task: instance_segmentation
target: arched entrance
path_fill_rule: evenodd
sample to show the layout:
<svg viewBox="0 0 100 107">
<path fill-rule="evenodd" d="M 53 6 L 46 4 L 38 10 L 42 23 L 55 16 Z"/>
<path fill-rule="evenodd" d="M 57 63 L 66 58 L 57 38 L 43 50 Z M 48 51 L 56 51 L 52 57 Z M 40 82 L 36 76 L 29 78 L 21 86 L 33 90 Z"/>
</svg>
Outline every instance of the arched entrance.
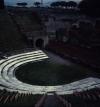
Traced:
<svg viewBox="0 0 100 107">
<path fill-rule="evenodd" d="M 36 42 L 36 47 L 39 48 L 43 48 L 44 46 L 44 40 L 42 39 L 37 39 Z"/>
</svg>

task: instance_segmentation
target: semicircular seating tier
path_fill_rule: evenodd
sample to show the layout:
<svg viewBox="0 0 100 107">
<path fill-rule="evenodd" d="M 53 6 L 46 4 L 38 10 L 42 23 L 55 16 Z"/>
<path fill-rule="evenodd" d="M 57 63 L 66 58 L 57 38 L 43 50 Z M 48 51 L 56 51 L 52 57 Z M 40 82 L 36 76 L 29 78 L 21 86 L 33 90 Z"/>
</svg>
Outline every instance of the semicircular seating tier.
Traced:
<svg viewBox="0 0 100 107">
<path fill-rule="evenodd" d="M 96 86 L 100 87 L 100 79 L 89 77 L 91 78 L 88 78 L 78 81 L 68 84 L 55 86 L 44 86 L 32 85 L 25 83 L 22 82 L 17 79 L 15 75 L 15 72 L 17 68 L 26 63 L 33 62 L 35 63 L 37 61 L 41 61 L 45 59 L 49 58 L 42 50 L 38 50 L 36 51 L 30 52 L 14 55 L 10 56 L 6 59 L 4 59 L 0 60 L 0 88 L 1 90 L 5 89 L 12 92 L 15 91 L 16 93 L 16 91 L 20 93 L 26 93 L 39 94 L 43 94 L 47 92 L 54 92 L 54 91 L 59 94 L 67 94 L 72 93 L 76 90 L 79 91 L 83 91 L 83 89 L 90 89 L 95 87 Z"/>
</svg>

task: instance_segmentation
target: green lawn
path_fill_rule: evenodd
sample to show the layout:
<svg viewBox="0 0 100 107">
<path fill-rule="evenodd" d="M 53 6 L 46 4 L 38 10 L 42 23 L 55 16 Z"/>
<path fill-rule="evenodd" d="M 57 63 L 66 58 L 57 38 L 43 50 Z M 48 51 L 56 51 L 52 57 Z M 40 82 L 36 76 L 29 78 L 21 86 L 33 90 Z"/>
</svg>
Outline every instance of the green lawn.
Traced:
<svg viewBox="0 0 100 107">
<path fill-rule="evenodd" d="M 29 83 L 35 85 L 59 85 L 68 83 L 78 80 L 85 78 L 89 76 L 90 72 L 88 69 L 82 67 L 76 66 L 70 66 L 58 64 L 51 63 L 48 61 L 40 61 L 42 62 L 29 63 L 22 66 L 17 69 L 16 73 L 16 77 L 20 80 L 24 82 Z"/>
</svg>

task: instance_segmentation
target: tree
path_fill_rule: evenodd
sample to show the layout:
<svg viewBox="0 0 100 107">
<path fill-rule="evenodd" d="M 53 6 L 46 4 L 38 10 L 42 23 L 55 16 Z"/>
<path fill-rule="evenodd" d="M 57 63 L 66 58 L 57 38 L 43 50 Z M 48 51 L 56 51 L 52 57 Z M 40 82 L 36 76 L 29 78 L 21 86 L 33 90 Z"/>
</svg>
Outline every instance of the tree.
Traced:
<svg viewBox="0 0 100 107">
<path fill-rule="evenodd" d="M 67 2 L 63 1 L 62 1 L 58 3 L 60 4 L 59 5 L 62 7 L 67 7 Z"/>
<path fill-rule="evenodd" d="M 79 4 L 79 6 L 78 6 L 81 12 L 86 14 L 89 15 L 96 16 L 100 16 L 100 0 L 82 0 Z"/>
<path fill-rule="evenodd" d="M 51 6 L 52 7 L 58 7 L 56 8 L 61 7 L 67 7 L 67 2 L 63 1 L 59 1 L 51 3 L 50 7 Z"/>
<path fill-rule="evenodd" d="M 4 7 L 4 0 L 0 0 L 0 9 L 3 9 Z"/>
<path fill-rule="evenodd" d="M 49 5 L 52 7 L 54 7 L 54 8 L 59 6 L 59 2 L 53 2 Z"/>
<path fill-rule="evenodd" d="M 17 3 L 18 6 L 25 7 L 27 6 L 27 3 L 25 2 L 20 2 L 22 3 Z"/>
<path fill-rule="evenodd" d="M 34 4 L 36 7 L 40 7 L 40 4 L 42 3 L 38 2 L 34 2 Z"/>
<path fill-rule="evenodd" d="M 67 7 L 69 7 L 73 8 L 77 7 L 77 3 L 73 1 L 69 1 L 68 3 L 67 1 Z"/>
</svg>

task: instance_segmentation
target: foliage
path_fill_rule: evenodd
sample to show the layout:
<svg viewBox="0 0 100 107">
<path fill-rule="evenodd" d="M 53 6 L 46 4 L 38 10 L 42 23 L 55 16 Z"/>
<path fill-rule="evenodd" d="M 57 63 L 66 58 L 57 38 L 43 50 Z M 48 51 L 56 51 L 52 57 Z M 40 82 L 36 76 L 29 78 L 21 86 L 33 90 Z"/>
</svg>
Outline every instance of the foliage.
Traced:
<svg viewBox="0 0 100 107">
<path fill-rule="evenodd" d="M 59 1 L 51 3 L 51 7 L 64 7 L 62 6 L 67 7 L 67 2 L 63 1 Z"/>
<path fill-rule="evenodd" d="M 17 3 L 18 6 L 26 7 L 27 5 L 27 3 L 25 2 L 20 2 L 22 3 Z"/>
<path fill-rule="evenodd" d="M 51 5 L 51 7 L 67 7 L 65 8 L 70 7 L 76 7 L 77 5 L 77 3 L 73 1 L 65 2 L 67 1 L 55 1 L 57 2 L 52 2 Z"/>
<path fill-rule="evenodd" d="M 0 9 L 3 9 L 4 7 L 4 0 L 0 0 Z"/>
<path fill-rule="evenodd" d="M 68 7 L 77 7 L 77 3 L 73 1 L 69 1 L 67 4 Z"/>
<path fill-rule="evenodd" d="M 34 4 L 36 7 L 40 7 L 40 4 L 42 3 L 38 2 L 34 2 Z"/>
<path fill-rule="evenodd" d="M 80 11 L 83 13 L 88 14 L 86 15 L 96 16 L 100 16 L 100 0 L 84 0 L 80 2 L 78 8 L 79 6 Z"/>
</svg>

